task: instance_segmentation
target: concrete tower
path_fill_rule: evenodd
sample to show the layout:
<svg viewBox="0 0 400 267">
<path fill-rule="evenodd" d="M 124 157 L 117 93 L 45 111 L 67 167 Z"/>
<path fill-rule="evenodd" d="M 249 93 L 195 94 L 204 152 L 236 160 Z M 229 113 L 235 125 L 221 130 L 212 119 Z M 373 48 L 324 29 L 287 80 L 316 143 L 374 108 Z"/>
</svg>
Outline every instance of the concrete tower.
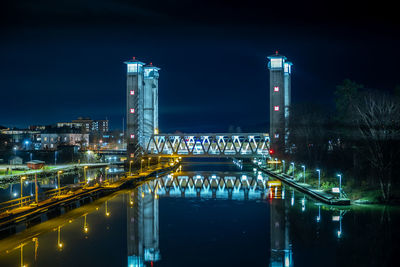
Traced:
<svg viewBox="0 0 400 267">
<path fill-rule="evenodd" d="M 160 68 L 153 66 L 151 62 L 150 64 L 144 66 L 144 111 L 144 135 L 146 144 L 148 143 L 152 134 L 158 134 L 158 82 L 159 72 Z"/>
<path fill-rule="evenodd" d="M 282 55 L 279 55 L 277 51 L 275 55 L 268 56 L 269 61 L 268 63 L 268 67 L 270 71 L 270 132 L 271 148 L 277 151 L 284 152 L 288 139 L 289 108 L 291 101 L 291 69 L 292 63 L 288 61 L 286 57 Z"/>
<path fill-rule="evenodd" d="M 135 158 L 139 148 L 144 142 L 143 137 L 144 129 L 143 124 L 144 116 L 143 112 L 144 100 L 144 67 L 145 63 L 136 60 L 134 56 L 133 59 L 128 61 L 123 62 L 127 65 L 127 124 L 126 133 L 128 158 L 131 159 Z"/>
</svg>

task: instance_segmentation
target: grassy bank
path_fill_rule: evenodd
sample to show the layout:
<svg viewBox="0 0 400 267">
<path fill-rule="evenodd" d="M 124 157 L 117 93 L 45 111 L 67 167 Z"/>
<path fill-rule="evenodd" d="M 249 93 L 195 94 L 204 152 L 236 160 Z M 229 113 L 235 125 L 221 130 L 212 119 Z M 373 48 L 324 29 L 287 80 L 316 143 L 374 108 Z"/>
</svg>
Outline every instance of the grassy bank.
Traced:
<svg viewBox="0 0 400 267">
<path fill-rule="evenodd" d="M 354 182 L 355 178 L 346 176 L 342 176 L 342 190 L 347 196 L 350 200 L 356 203 L 362 203 L 366 204 L 373 203 L 383 203 L 382 198 L 382 194 L 379 185 L 370 185 L 365 182 L 358 183 Z M 333 187 L 339 187 L 339 178 L 326 173 L 321 169 L 320 178 L 320 189 L 321 189 L 327 192 L 331 192 Z M 313 187 L 313 188 L 318 189 L 319 185 L 318 180 L 318 172 L 315 170 L 305 170 L 305 182 Z M 294 177 L 294 181 L 303 182 L 304 180 L 304 175 L 303 168 L 296 166 L 295 171 L 293 176 L 293 170 L 291 164 L 286 170 L 286 174 Z M 393 190 L 392 193 L 393 196 L 399 196 L 400 192 Z M 397 198 L 394 198 L 393 203 L 397 203 L 399 202 Z M 278 165 L 278 172 L 282 171 L 282 167 Z M 271 165 L 271 169 L 275 170 L 274 166 Z"/>
</svg>

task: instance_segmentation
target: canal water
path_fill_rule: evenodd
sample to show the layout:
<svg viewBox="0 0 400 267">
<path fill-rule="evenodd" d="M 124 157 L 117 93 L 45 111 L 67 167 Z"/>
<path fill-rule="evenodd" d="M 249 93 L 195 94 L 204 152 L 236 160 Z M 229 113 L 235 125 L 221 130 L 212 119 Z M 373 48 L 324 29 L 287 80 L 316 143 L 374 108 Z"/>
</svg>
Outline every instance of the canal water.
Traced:
<svg viewBox="0 0 400 267">
<path fill-rule="evenodd" d="M 125 190 L 86 205 L 13 236 L 0 240 L 0 266 L 175 266 L 397 266 L 400 215 L 399 208 L 378 206 L 353 206 L 345 208 L 333 207 L 318 203 L 295 191 L 250 169 L 238 167 L 230 163 L 216 164 L 196 163 L 183 166 L 181 171 L 149 181 L 137 188 Z"/>
</svg>

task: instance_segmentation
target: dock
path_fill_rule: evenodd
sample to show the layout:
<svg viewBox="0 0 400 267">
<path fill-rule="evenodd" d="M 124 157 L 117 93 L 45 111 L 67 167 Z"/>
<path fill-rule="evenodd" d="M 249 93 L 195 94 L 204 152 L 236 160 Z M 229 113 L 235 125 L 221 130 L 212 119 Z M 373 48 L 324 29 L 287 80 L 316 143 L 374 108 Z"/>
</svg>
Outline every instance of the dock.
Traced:
<svg viewBox="0 0 400 267">
<path fill-rule="evenodd" d="M 156 177 L 164 175 L 177 169 L 180 165 L 179 163 L 172 165 L 159 165 L 153 169 L 130 175 L 129 173 L 124 177 L 117 181 L 109 184 L 107 183 L 101 185 L 89 186 L 77 186 L 65 187 L 62 195 L 53 194 L 51 198 L 43 200 L 38 203 L 26 203 L 21 199 L 9 201 L 0 204 L 5 204 L 0 210 L 0 238 L 20 232 L 32 226 L 56 217 L 63 214 L 68 211 L 79 207 L 101 197 L 106 196 L 119 190 L 138 185 Z"/>
<path fill-rule="evenodd" d="M 325 192 L 322 190 L 314 189 L 308 184 L 298 182 L 294 180 L 289 176 L 284 174 L 279 174 L 271 171 L 265 168 L 256 165 L 252 165 L 259 170 L 268 175 L 277 179 L 301 192 L 306 194 L 316 200 L 326 204 L 340 206 L 346 206 L 351 204 L 350 199 L 344 198 L 339 198 L 335 196 Z"/>
</svg>

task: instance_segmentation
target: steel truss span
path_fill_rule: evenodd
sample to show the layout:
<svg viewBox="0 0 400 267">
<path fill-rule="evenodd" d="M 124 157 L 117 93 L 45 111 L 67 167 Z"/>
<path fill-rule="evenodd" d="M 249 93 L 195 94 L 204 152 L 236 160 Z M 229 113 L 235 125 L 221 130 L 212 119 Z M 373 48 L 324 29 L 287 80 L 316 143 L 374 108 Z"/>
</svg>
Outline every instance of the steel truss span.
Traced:
<svg viewBox="0 0 400 267">
<path fill-rule="evenodd" d="M 145 148 L 148 155 L 172 155 L 204 157 L 219 157 L 224 156 L 247 157 L 261 156 L 269 154 L 269 135 L 266 133 L 200 133 L 196 134 L 160 134 L 152 135 Z"/>
</svg>

